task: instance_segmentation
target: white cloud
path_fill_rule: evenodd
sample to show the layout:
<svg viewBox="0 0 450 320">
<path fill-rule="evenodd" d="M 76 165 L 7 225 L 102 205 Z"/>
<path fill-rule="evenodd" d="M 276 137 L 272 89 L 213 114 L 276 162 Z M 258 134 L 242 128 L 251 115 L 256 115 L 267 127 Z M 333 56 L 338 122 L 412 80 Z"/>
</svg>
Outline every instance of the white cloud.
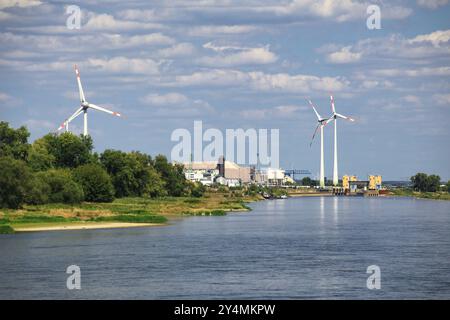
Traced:
<svg viewBox="0 0 450 320">
<path fill-rule="evenodd" d="M 436 9 L 441 6 L 448 4 L 449 0 L 417 0 L 417 4 L 422 7 L 424 7 L 430 9 Z"/>
<path fill-rule="evenodd" d="M 151 59 L 141 59 L 121 57 L 116 57 L 109 59 L 100 59 L 92 58 L 87 60 L 87 63 L 91 66 L 107 72 L 118 72 L 140 74 L 148 74 L 152 75 L 159 74 L 159 63 Z"/>
<path fill-rule="evenodd" d="M 327 55 L 327 61 L 331 63 L 340 64 L 344 64 L 356 62 L 360 60 L 362 56 L 362 52 L 350 52 L 351 48 L 352 47 L 348 46 L 347 47 L 343 47 L 341 50 L 331 53 Z"/>
<path fill-rule="evenodd" d="M 160 94 L 154 93 L 146 95 L 145 97 L 141 99 L 142 102 L 147 103 L 151 105 L 159 106 L 172 105 L 177 104 L 184 103 L 188 101 L 188 99 L 186 96 L 179 93 L 173 92 L 169 92 L 171 93 L 164 94 Z"/>
<path fill-rule="evenodd" d="M 408 42 L 413 44 L 416 43 L 428 42 L 432 43 L 434 47 L 440 47 L 440 44 L 449 42 L 450 38 L 450 30 L 439 30 L 429 34 L 419 35 L 412 39 L 408 40 Z"/>
<path fill-rule="evenodd" d="M 392 68 L 390 69 L 379 69 L 371 71 L 373 74 L 381 76 L 392 77 L 396 77 L 400 76 L 405 77 L 405 76 L 410 77 L 433 76 L 450 76 L 450 67 L 421 67 L 423 68 L 407 69 Z"/>
<path fill-rule="evenodd" d="M 278 58 L 275 54 L 270 51 L 268 46 L 253 48 L 242 47 L 224 46 L 216 46 L 211 43 L 206 43 L 203 47 L 219 53 L 215 56 L 206 56 L 196 60 L 200 63 L 208 66 L 225 67 L 244 65 L 248 65 L 267 64 L 276 62 Z"/>
<path fill-rule="evenodd" d="M 161 57 L 168 58 L 187 56 L 193 55 L 194 54 L 196 50 L 194 46 L 190 43 L 179 43 L 170 47 L 158 50 L 157 55 Z"/>
<path fill-rule="evenodd" d="M 259 29 L 258 27 L 250 25 L 207 25 L 205 26 L 199 26 L 193 27 L 187 31 L 188 35 L 193 36 L 206 36 L 204 37 L 219 35 L 232 35 L 248 33 L 253 32 Z"/>
<path fill-rule="evenodd" d="M 36 6 L 42 4 L 42 2 L 37 0 L 2 0 L 0 3 L 0 9 L 2 9 L 12 7 L 22 7 L 20 8 Z"/>
<path fill-rule="evenodd" d="M 245 85 L 255 90 L 262 91 L 300 92 L 309 92 L 313 90 L 329 92 L 331 91 L 336 92 L 344 90 L 348 87 L 349 82 L 343 78 L 337 77 L 320 77 L 309 75 L 291 75 L 283 73 L 273 74 L 269 74 L 261 72 L 245 72 L 234 70 L 213 69 L 204 71 L 196 72 L 190 75 L 180 75 L 175 77 L 175 83 L 171 83 L 166 85 L 185 86 L 201 86 L 205 85 L 212 86 L 241 86 Z"/>
<path fill-rule="evenodd" d="M 118 31 L 133 30 L 137 29 L 141 30 L 148 29 L 159 29 L 164 27 L 158 23 L 140 22 L 124 20 L 118 20 L 111 15 L 107 14 L 93 14 L 86 24 L 82 25 L 82 30 L 95 31 Z"/>
<path fill-rule="evenodd" d="M 198 99 L 192 99 L 182 94 L 175 92 L 170 92 L 165 94 L 152 93 L 147 95 L 140 99 L 141 103 L 150 107 L 153 115 L 159 117 L 168 117 L 172 118 L 183 117 L 181 118 L 203 116 L 214 111 L 214 108 L 210 106 L 208 102 Z"/>
<path fill-rule="evenodd" d="M 281 105 L 276 107 L 268 108 L 251 108 L 245 109 L 239 112 L 239 114 L 242 118 L 254 120 L 271 119 L 277 118 L 278 119 L 292 119 L 297 117 L 300 110 L 304 110 L 305 108 L 301 106 L 291 105 Z"/>
<path fill-rule="evenodd" d="M 450 106 L 450 94 L 437 94 L 433 95 L 433 100 L 439 105 Z"/>
</svg>

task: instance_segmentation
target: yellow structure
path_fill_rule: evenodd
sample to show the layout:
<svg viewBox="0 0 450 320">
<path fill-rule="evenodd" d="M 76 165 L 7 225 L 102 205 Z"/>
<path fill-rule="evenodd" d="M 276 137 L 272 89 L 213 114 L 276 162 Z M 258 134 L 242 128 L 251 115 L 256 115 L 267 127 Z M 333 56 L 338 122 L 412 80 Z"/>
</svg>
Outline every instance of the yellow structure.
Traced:
<svg viewBox="0 0 450 320">
<path fill-rule="evenodd" d="M 382 179 L 383 178 L 379 175 L 369 175 L 369 184 L 368 189 L 371 190 L 377 190 L 381 189 Z"/>
<path fill-rule="evenodd" d="M 349 189 L 349 176 L 345 175 L 344 175 L 342 179 L 342 185 L 344 189 Z"/>
<path fill-rule="evenodd" d="M 352 181 L 357 181 L 357 177 L 354 175 L 350 176 L 346 175 L 344 175 L 342 179 L 342 187 L 345 189 L 349 189 L 349 182 Z"/>
</svg>

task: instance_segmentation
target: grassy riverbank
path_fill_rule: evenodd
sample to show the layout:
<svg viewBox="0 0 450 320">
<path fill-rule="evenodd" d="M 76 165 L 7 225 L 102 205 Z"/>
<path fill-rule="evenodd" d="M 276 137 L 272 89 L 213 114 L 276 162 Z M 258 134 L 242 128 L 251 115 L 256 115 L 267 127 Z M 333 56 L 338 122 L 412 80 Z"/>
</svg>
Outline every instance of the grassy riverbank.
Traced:
<svg viewBox="0 0 450 320">
<path fill-rule="evenodd" d="M 410 189 L 395 189 L 391 191 L 391 195 L 396 196 L 403 196 L 419 198 L 425 199 L 442 200 L 450 200 L 450 193 L 444 191 L 438 192 L 422 192 L 414 191 Z"/>
<path fill-rule="evenodd" d="M 133 226 L 137 224 L 148 225 L 160 225 L 165 223 L 170 219 L 184 216 L 203 215 L 224 215 L 229 211 L 249 211 L 245 203 L 261 199 L 257 196 L 246 196 L 225 192 L 210 192 L 200 198 L 186 197 L 169 197 L 153 199 L 145 198 L 125 198 L 117 199 L 111 203 L 92 203 L 86 202 L 73 206 L 65 204 L 26 205 L 20 210 L 0 209 L 0 233 L 11 233 L 15 230 L 23 231 L 29 230 L 44 230 L 67 229 L 100 228 Z"/>
</svg>

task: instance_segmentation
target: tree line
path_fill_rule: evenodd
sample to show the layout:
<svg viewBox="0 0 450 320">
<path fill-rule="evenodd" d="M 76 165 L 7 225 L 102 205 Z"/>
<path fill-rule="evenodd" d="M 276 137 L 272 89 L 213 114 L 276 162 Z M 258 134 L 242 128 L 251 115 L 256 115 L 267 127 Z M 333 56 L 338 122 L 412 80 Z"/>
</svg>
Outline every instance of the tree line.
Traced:
<svg viewBox="0 0 450 320">
<path fill-rule="evenodd" d="M 203 195 L 204 188 L 201 184 L 192 183 L 185 179 L 182 164 L 171 164 L 164 155 L 158 155 L 153 158 L 149 155 L 138 151 L 126 152 L 108 149 L 99 154 L 93 151 L 93 142 L 90 136 L 77 136 L 69 132 L 58 135 L 50 133 L 36 140 L 30 144 L 28 140 L 30 134 L 27 128 L 23 126 L 17 129 L 11 128 L 7 122 L 0 122 L 0 207 L 19 208 L 24 204 L 67 203 L 74 204 L 84 201 L 97 202 L 111 202 L 116 198 L 134 196 L 138 197 L 193 196 L 199 197 Z"/>
<path fill-rule="evenodd" d="M 440 176 L 434 174 L 428 175 L 424 173 L 417 173 L 416 175 L 412 176 L 410 180 L 411 180 L 412 186 L 415 191 L 428 192 L 436 192 L 441 190 L 441 180 Z M 450 181 L 448 181 L 446 185 L 441 191 L 445 191 L 450 192 Z"/>
</svg>

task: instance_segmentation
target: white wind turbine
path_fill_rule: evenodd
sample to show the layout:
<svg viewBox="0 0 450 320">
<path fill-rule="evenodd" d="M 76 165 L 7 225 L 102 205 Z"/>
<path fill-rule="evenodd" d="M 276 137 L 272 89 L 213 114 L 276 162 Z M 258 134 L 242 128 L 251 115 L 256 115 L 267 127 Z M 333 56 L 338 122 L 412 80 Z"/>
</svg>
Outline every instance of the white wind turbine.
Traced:
<svg viewBox="0 0 450 320">
<path fill-rule="evenodd" d="M 108 113 L 120 117 L 121 115 L 120 113 L 111 111 L 102 107 L 89 103 L 86 101 L 81 83 L 79 70 L 75 64 L 75 71 L 77 79 L 78 86 L 81 105 L 69 118 L 64 121 L 58 129 L 58 131 L 64 128 L 68 131 L 69 123 L 77 117 L 82 113 L 84 114 L 84 128 L 83 135 L 86 136 L 88 135 L 88 130 L 87 111 L 89 108 Z"/>
<path fill-rule="evenodd" d="M 334 99 L 332 95 L 330 95 L 332 114 L 330 118 L 325 122 L 328 123 L 334 120 L 334 158 L 333 179 L 333 185 L 336 186 L 338 185 L 338 170 L 337 149 L 337 118 L 340 118 L 351 121 L 355 121 L 353 118 L 340 114 L 335 111 Z"/>
<path fill-rule="evenodd" d="M 323 118 L 317 111 L 311 100 L 307 99 L 309 103 L 313 109 L 317 117 L 318 124 L 317 125 L 311 140 L 310 145 L 311 146 L 318 129 L 320 128 L 321 143 L 320 148 L 320 164 L 319 183 L 320 187 L 323 188 L 325 187 L 324 174 L 324 157 L 323 136 L 323 129 L 324 127 L 327 123 L 328 118 Z"/>
</svg>

